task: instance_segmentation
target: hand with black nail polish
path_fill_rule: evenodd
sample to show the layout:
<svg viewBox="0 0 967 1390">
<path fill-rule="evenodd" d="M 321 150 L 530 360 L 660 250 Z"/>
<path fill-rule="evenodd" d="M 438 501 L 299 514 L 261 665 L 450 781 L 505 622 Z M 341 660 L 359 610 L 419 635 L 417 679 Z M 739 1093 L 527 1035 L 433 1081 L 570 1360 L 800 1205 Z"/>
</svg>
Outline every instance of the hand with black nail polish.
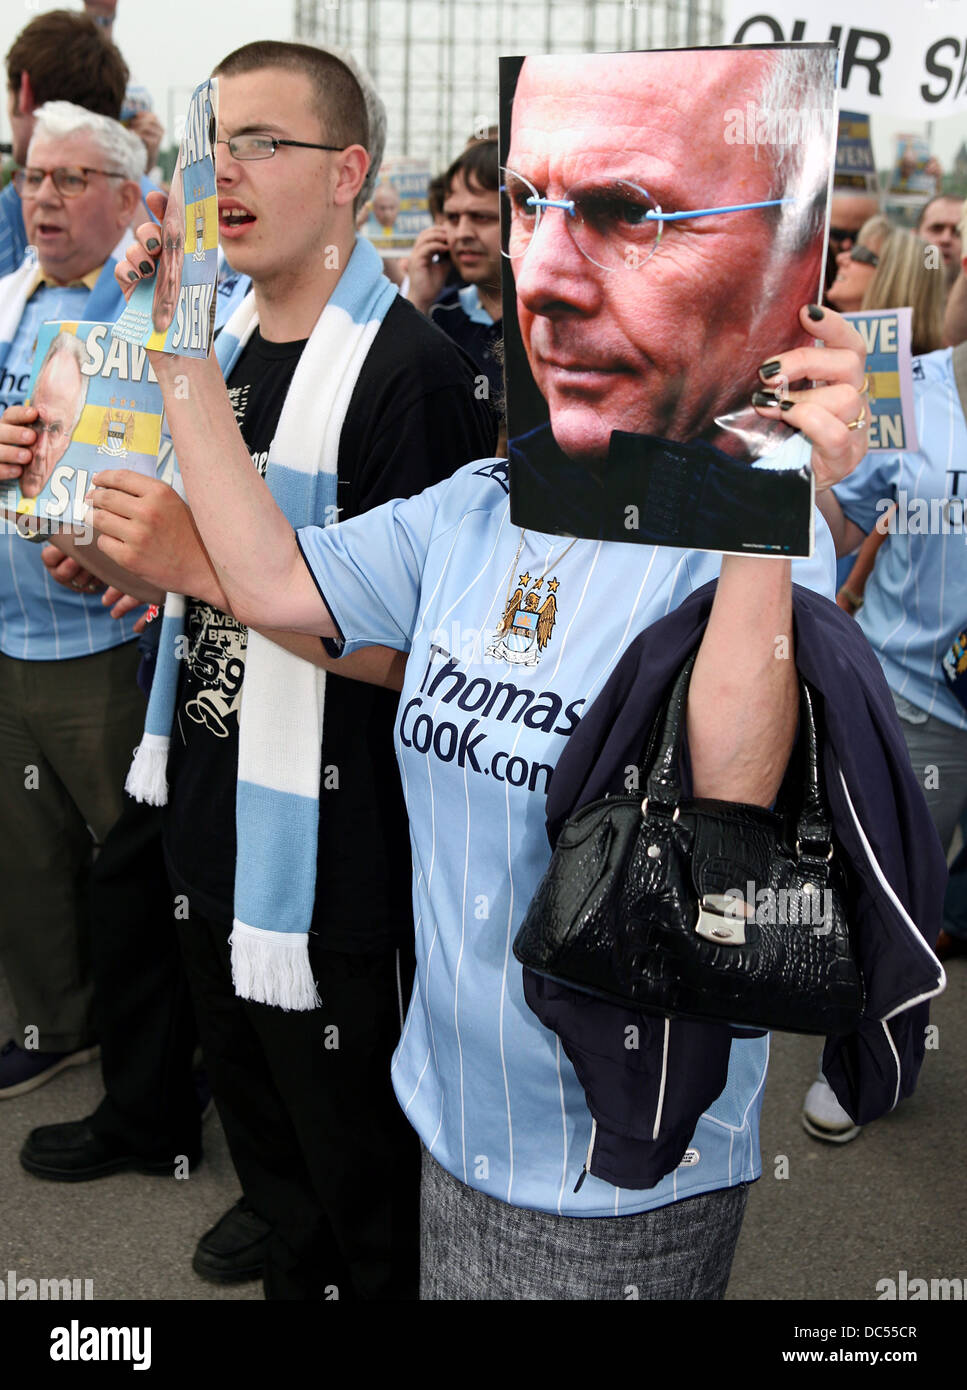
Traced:
<svg viewBox="0 0 967 1390">
<path fill-rule="evenodd" d="M 115 277 L 128 300 L 138 282 L 153 275 L 162 247 L 158 225 L 153 222 L 146 222 L 138 227 L 135 234 L 137 239 L 126 248 L 125 257 L 115 266 Z M 147 195 L 146 201 L 150 211 L 163 220 L 168 200 L 165 194 L 153 192 Z"/>
<path fill-rule="evenodd" d="M 866 452 L 869 409 L 866 396 L 860 394 L 865 384 L 865 344 L 855 328 L 836 311 L 807 303 L 799 312 L 800 324 L 818 344 L 795 348 L 765 359 L 759 369 L 759 378 L 768 385 L 766 390 L 758 386 L 751 394 L 751 404 L 757 411 L 768 412 L 765 418 L 779 419 L 790 411 L 788 423 L 801 432 L 811 445 L 811 465 L 817 494 L 824 491 L 849 474 Z M 797 382 L 795 395 L 787 398 L 785 382 Z"/>
</svg>

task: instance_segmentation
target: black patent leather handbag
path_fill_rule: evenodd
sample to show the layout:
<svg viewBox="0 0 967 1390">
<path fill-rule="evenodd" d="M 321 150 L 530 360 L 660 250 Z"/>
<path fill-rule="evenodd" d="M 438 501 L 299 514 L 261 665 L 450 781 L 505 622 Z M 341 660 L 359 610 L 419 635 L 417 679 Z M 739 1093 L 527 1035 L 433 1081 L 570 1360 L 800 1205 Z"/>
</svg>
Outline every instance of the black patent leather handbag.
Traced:
<svg viewBox="0 0 967 1390">
<path fill-rule="evenodd" d="M 864 986 L 851 946 L 846 914 L 847 883 L 833 843 L 831 817 L 823 789 L 813 700 L 800 678 L 800 735 L 775 808 L 683 797 L 680 770 L 684 714 L 694 653 L 677 677 L 668 700 L 656 719 L 637 783 L 646 795 L 610 795 L 581 809 L 562 828 L 548 868 L 514 942 L 515 957 L 534 972 L 608 1001 L 648 1013 L 784 1031 L 831 1035 L 853 1031 L 863 1012 Z"/>
</svg>

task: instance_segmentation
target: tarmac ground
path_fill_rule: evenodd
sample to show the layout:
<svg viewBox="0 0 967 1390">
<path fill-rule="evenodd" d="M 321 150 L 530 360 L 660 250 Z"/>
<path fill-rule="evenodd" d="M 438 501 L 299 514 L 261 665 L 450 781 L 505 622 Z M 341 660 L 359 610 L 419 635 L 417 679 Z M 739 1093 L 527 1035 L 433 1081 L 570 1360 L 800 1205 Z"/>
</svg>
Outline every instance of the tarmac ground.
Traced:
<svg viewBox="0 0 967 1390">
<path fill-rule="evenodd" d="M 967 1211 L 963 1182 L 967 1134 L 967 960 L 954 960 L 948 968 L 948 989 L 933 1005 L 931 1019 L 935 1028 L 915 1095 L 847 1145 L 824 1144 L 809 1137 L 801 1126 L 800 1111 L 805 1092 L 817 1072 L 821 1039 L 774 1034 L 761 1128 L 763 1178 L 752 1186 L 727 1300 L 877 1300 L 877 1282 L 901 1276 L 967 1281 Z M 0 1276 L 91 1279 L 95 1300 L 262 1300 L 260 1283 L 220 1287 L 203 1281 L 190 1269 L 195 1240 L 238 1198 L 239 1189 L 216 1114 L 204 1126 L 205 1161 L 186 1179 L 122 1173 L 88 1183 L 55 1183 L 32 1178 L 18 1164 L 19 1147 L 31 1127 L 86 1117 L 102 1095 L 99 1063 L 64 1071 L 44 1087 L 0 1105 Z M 5 984 L 0 976 L 0 1043 L 10 1035 L 13 1013 Z"/>
</svg>

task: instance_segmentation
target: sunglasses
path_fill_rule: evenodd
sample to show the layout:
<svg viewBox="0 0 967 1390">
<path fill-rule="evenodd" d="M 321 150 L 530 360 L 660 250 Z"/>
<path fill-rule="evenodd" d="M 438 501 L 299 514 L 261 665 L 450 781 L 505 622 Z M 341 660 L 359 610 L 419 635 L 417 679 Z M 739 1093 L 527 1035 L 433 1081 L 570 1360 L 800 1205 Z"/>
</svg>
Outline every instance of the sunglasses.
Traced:
<svg viewBox="0 0 967 1390">
<path fill-rule="evenodd" d="M 879 264 L 879 259 L 878 255 L 868 248 L 862 245 L 856 245 L 849 252 L 849 256 L 852 261 L 867 265 L 876 268 Z"/>
</svg>

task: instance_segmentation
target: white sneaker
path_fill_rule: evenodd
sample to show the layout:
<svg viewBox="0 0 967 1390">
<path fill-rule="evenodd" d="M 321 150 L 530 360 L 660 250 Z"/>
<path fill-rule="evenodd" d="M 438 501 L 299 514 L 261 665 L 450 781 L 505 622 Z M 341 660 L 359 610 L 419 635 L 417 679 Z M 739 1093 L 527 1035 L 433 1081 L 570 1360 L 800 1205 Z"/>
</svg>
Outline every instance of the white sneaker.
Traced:
<svg viewBox="0 0 967 1390">
<path fill-rule="evenodd" d="M 842 1144 L 850 1141 L 859 1135 L 861 1127 L 857 1125 L 839 1103 L 832 1089 L 824 1078 L 820 1077 L 811 1086 L 806 1096 L 801 1117 L 804 1128 L 811 1136 L 829 1142 Z"/>
</svg>

